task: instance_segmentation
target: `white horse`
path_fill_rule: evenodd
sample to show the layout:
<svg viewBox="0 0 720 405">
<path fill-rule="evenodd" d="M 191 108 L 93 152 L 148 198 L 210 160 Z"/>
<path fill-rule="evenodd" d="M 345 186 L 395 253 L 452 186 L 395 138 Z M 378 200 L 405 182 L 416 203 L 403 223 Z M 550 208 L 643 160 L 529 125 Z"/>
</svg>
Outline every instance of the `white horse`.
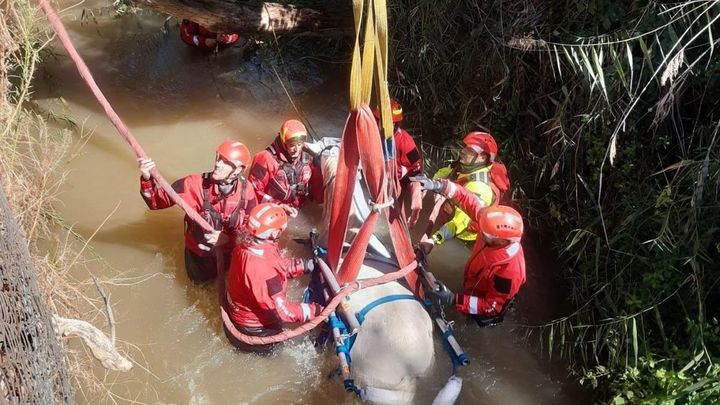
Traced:
<svg viewBox="0 0 720 405">
<path fill-rule="evenodd" d="M 434 362 L 433 326 L 429 314 L 418 300 L 403 299 L 384 303 L 374 308 L 367 313 L 350 352 L 352 375 L 357 385 L 363 392 L 364 399 L 377 403 L 409 403 L 414 396 L 417 379 L 428 374 Z M 397 264 L 374 235 L 368 250 L 374 254 L 367 255 L 358 275 L 358 280 L 372 278 L 398 270 Z M 329 225 L 330 204 L 332 200 L 337 162 L 338 150 L 337 146 L 324 149 L 320 158 L 322 174 L 325 184 L 325 205 L 323 211 L 323 220 L 320 235 L 326 236 Z M 351 295 L 349 303 L 352 310 L 358 312 L 378 299 L 392 295 L 413 295 L 410 290 L 398 282 L 393 282 L 360 290 Z M 356 232 L 369 213 L 363 191 L 358 181 L 355 191 L 348 228 L 351 234 Z"/>
</svg>

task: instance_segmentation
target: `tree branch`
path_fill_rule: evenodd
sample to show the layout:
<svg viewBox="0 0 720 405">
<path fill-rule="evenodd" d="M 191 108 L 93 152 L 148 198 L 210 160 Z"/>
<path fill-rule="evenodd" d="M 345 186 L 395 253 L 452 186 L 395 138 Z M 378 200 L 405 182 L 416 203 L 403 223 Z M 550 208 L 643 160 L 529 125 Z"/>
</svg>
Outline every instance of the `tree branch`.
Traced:
<svg viewBox="0 0 720 405">
<path fill-rule="evenodd" d="M 63 318 L 53 314 L 53 322 L 55 329 L 57 335 L 64 337 L 74 336 L 80 337 L 83 341 L 91 350 L 95 358 L 99 360 L 103 366 L 107 369 L 118 371 L 128 371 L 134 366 L 131 362 L 119 354 L 117 350 L 110 340 L 104 333 L 88 322 L 80 320 Z"/>
</svg>

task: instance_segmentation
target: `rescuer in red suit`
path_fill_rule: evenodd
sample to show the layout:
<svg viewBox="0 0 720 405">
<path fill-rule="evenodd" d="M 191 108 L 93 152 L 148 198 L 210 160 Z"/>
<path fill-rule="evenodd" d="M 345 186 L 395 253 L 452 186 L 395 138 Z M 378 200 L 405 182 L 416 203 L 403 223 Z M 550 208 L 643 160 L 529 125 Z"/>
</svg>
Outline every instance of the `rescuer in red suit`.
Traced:
<svg viewBox="0 0 720 405">
<path fill-rule="evenodd" d="M 488 207 L 473 193 L 464 188 L 446 180 L 431 180 L 425 177 L 415 177 L 410 180 L 419 182 L 424 189 L 441 194 L 450 199 L 470 216 L 478 225 L 479 230 L 477 239 L 465 267 L 462 293 L 436 295 L 444 303 L 454 303 L 458 311 L 472 315 L 480 326 L 493 325 L 503 321 L 506 310 L 526 280 L 524 252 L 520 243 L 523 232 L 523 220 L 519 213 L 511 207 L 496 205 Z"/>
<path fill-rule="evenodd" d="M 287 226 L 288 218 L 284 208 L 272 203 L 263 203 L 256 206 L 250 213 L 246 227 L 247 239 L 238 244 L 233 252 L 226 290 L 226 308 L 232 322 L 242 333 L 258 336 L 269 336 L 279 333 L 285 324 L 303 322 L 320 313 L 321 307 L 315 304 L 297 303 L 287 299 L 287 280 L 314 271 L 313 259 L 287 258 L 282 256 L 278 244 L 278 239 Z M 236 340 L 226 331 L 230 341 L 238 347 L 247 350 L 261 349 L 265 352 L 269 347 L 249 347 Z"/>
<path fill-rule="evenodd" d="M 189 278 L 196 282 L 203 282 L 215 277 L 217 265 L 215 247 L 217 247 L 226 259 L 223 266 L 227 266 L 230 253 L 238 231 L 243 228 L 247 212 L 257 204 L 255 193 L 252 186 L 242 175 L 250 160 L 250 153 L 247 147 L 239 142 L 228 140 L 219 145 L 216 151 L 215 167 L 212 172 L 190 175 L 182 178 L 173 183 L 172 188 L 195 210 L 199 213 L 214 227 L 215 231 L 207 233 L 195 222 L 185 215 L 185 266 Z M 152 159 L 140 159 L 141 178 L 140 182 L 141 196 L 151 210 L 163 209 L 174 205 L 168 194 L 159 186 L 149 172 L 156 166 Z"/>
<path fill-rule="evenodd" d="M 182 20 L 180 27 L 180 33 L 182 41 L 191 46 L 197 47 L 204 50 L 213 50 L 217 48 L 221 49 L 222 47 L 233 44 L 238 41 L 239 37 L 238 33 L 232 33 L 228 34 L 222 33 L 215 33 L 208 30 L 204 27 L 195 22 L 187 20 Z"/>
<path fill-rule="evenodd" d="M 248 178 L 255 189 L 259 202 L 271 202 L 281 205 L 293 217 L 297 214 L 297 210 L 310 196 L 309 186 L 312 174 L 311 160 L 308 154 L 304 153 L 304 147 L 307 140 L 307 131 L 305 127 L 300 121 L 292 119 L 284 122 L 281 127 L 278 135 L 270 146 L 256 154 L 253 160 Z"/>
</svg>

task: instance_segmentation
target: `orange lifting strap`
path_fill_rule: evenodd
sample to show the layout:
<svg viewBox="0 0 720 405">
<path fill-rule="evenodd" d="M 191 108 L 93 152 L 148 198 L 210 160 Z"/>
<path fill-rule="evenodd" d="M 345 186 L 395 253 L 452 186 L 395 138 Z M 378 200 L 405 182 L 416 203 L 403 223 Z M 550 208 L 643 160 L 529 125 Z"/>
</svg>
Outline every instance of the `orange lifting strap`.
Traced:
<svg viewBox="0 0 720 405">
<path fill-rule="evenodd" d="M 415 260 L 406 222 L 394 205 L 389 194 L 389 184 L 397 184 L 396 174 L 394 170 L 386 172 L 381 141 L 392 136 L 392 125 L 389 94 L 386 81 L 387 63 L 387 8 L 385 0 L 353 0 L 356 39 L 353 54 L 350 85 L 350 113 L 343 133 L 331 211 L 328 248 L 328 264 L 336 271 L 341 284 L 355 280 L 365 255 L 369 239 L 375 228 L 380 211 L 384 212 L 389 222 L 391 239 L 400 267 L 405 267 Z M 359 164 L 363 170 L 373 204 L 373 210 L 354 239 L 341 267 L 337 269 L 347 231 L 348 221 L 357 171 Z M 384 137 L 380 135 L 377 123 L 368 105 L 374 82 L 382 118 Z M 415 294 L 423 294 L 416 272 L 405 277 Z M 361 57 L 360 40 L 364 28 Z"/>
</svg>

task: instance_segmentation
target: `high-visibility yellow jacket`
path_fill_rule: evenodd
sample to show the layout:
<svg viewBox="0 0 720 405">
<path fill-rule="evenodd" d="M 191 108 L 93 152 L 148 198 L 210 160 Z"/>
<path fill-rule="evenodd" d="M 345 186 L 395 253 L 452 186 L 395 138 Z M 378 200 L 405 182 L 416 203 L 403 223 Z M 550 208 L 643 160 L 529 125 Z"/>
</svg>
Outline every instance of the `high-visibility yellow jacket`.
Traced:
<svg viewBox="0 0 720 405">
<path fill-rule="evenodd" d="M 446 178 L 464 187 L 476 195 L 488 206 L 493 204 L 495 197 L 491 184 L 490 172 L 492 164 L 468 173 L 453 172 L 452 166 L 445 167 L 438 170 L 433 177 L 433 179 Z M 441 244 L 450 239 L 457 238 L 467 242 L 474 242 L 477 237 L 477 233 L 470 227 L 471 221 L 470 217 L 463 211 L 459 208 L 455 207 L 451 219 L 446 223 L 437 231 L 432 236 L 436 244 Z"/>
</svg>

